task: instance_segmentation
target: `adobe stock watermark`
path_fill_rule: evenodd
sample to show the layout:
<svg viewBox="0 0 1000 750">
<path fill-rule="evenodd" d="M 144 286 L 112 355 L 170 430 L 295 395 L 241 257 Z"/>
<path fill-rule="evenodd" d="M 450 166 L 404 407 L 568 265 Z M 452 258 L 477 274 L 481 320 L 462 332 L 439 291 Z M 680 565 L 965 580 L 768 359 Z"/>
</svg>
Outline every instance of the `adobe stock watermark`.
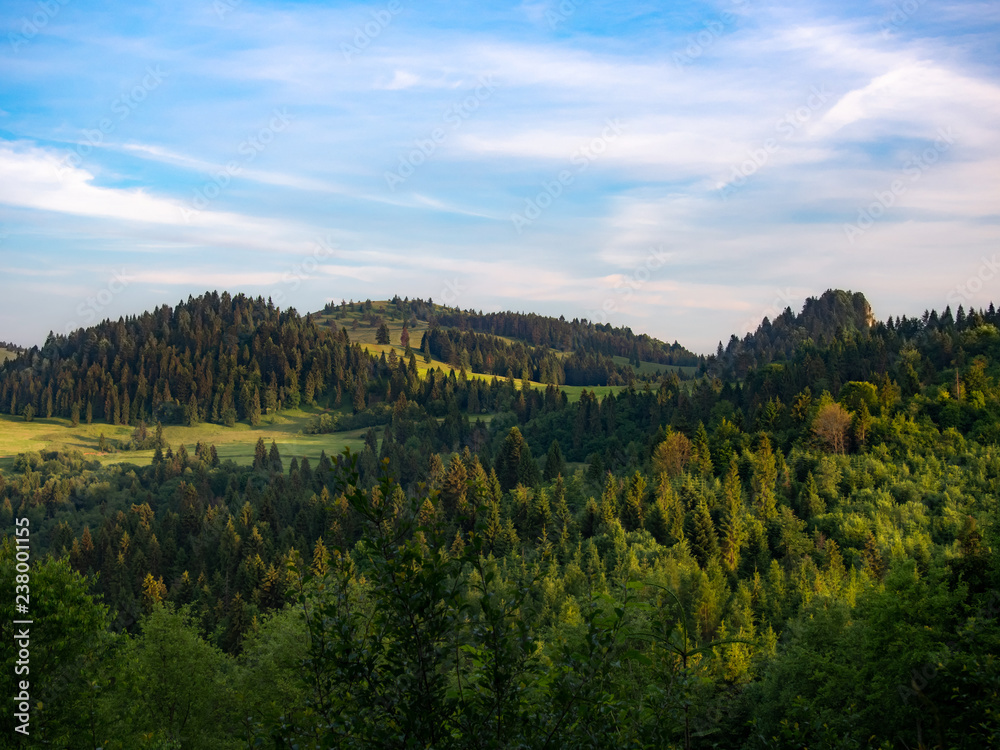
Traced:
<svg viewBox="0 0 1000 750">
<path fill-rule="evenodd" d="M 770 305 L 761 309 L 756 318 L 747 318 L 736 330 L 743 332 L 755 332 L 765 317 L 772 322 L 787 309 L 798 303 L 805 295 L 795 295 L 791 288 L 782 289 L 778 288 L 775 292 L 775 296 Z"/>
<path fill-rule="evenodd" d="M 187 206 L 180 206 L 180 212 L 186 224 L 201 211 L 207 208 L 214 199 L 218 198 L 236 176 L 274 141 L 276 135 L 284 131 L 292 120 L 286 108 L 272 110 L 270 122 L 256 132 L 249 135 L 238 145 L 237 151 L 243 158 L 239 160 L 231 160 L 221 167 L 210 173 L 210 179 L 194 191 L 194 195 Z"/>
<path fill-rule="evenodd" d="M 568 20 L 579 9 L 580 5 L 579 0 L 561 0 L 556 8 L 548 8 L 545 13 L 546 20 L 551 30 L 556 30 L 558 26 Z"/>
<path fill-rule="evenodd" d="M 769 162 L 770 158 L 782 148 L 784 142 L 790 138 L 818 112 L 833 94 L 823 86 L 819 87 L 813 86 L 803 105 L 786 113 L 775 122 L 774 129 L 781 138 L 767 138 L 760 147 L 748 151 L 746 160 L 732 166 L 730 178 L 719 191 L 719 195 L 724 201 L 739 188 L 746 184 L 747 180 Z"/>
<path fill-rule="evenodd" d="M 996 252 L 991 258 L 981 257 L 982 262 L 977 271 L 964 282 L 955 286 L 947 295 L 947 302 L 951 305 L 957 306 L 970 303 L 984 287 L 987 282 L 991 281 L 1000 274 L 1000 261 Z"/>
<path fill-rule="evenodd" d="M 64 333 L 68 336 L 79 328 L 99 322 L 101 318 L 101 313 L 109 307 L 116 296 L 123 292 L 131 284 L 124 267 L 119 271 L 112 271 L 111 275 L 104 287 L 77 305 L 75 312 L 78 317 L 67 322 L 64 327 Z"/>
<path fill-rule="evenodd" d="M 518 234 L 522 234 L 525 228 L 537 220 L 552 203 L 561 196 L 566 188 L 573 184 L 577 176 L 587 169 L 593 161 L 600 157 L 607 149 L 609 144 L 617 140 L 624 130 L 618 118 L 609 118 L 600 136 L 593 139 L 587 144 L 577 149 L 570 158 L 570 162 L 574 169 L 562 169 L 553 180 L 542 183 L 542 190 L 533 197 L 524 199 L 525 206 L 523 212 L 511 214 L 510 219 Z"/>
<path fill-rule="evenodd" d="M 152 92 L 159 88 L 169 74 L 157 66 L 147 66 L 144 77 L 130 89 L 123 92 L 111 102 L 110 111 L 117 118 L 105 117 L 98 122 L 96 128 L 91 128 L 83 131 L 84 140 L 76 145 L 74 149 L 59 161 L 56 167 L 58 179 L 62 182 L 71 170 L 78 168 L 94 149 L 103 145 L 105 137 L 114 133 L 120 123 L 126 120 Z"/>
<path fill-rule="evenodd" d="M 858 217 L 854 223 L 843 225 L 846 238 L 853 245 L 905 194 L 911 185 L 919 181 L 927 170 L 939 161 L 943 153 L 950 149 L 954 142 L 952 128 L 937 130 L 937 136 L 932 144 L 916 156 L 907 160 L 902 167 L 902 173 L 910 180 L 894 179 L 886 190 L 873 192 L 875 200 L 866 206 L 858 208 Z"/>
<path fill-rule="evenodd" d="M 70 0 L 41 0 L 36 3 L 38 10 L 29 17 L 22 17 L 19 34 L 11 31 L 8 35 L 8 40 L 14 52 L 17 53 L 21 47 L 28 44 L 46 28 L 51 20 L 57 15 L 62 7 L 68 4 Z"/>
<path fill-rule="evenodd" d="M 340 48 L 345 61 L 349 63 L 358 55 L 362 53 L 392 22 L 396 16 L 402 12 L 402 6 L 399 0 L 391 0 L 382 8 L 371 11 L 372 20 L 356 28 L 351 44 L 341 43 Z"/>
<path fill-rule="evenodd" d="M 224 20 L 226 15 L 227 15 L 242 4 L 243 0 L 214 0 L 213 5 L 213 9 L 220 20 Z"/>
<path fill-rule="evenodd" d="M 690 35 L 683 51 L 674 53 L 673 58 L 674 66 L 679 69 L 689 65 L 702 56 L 717 40 L 723 36 L 727 28 L 734 25 L 739 18 L 739 14 L 730 10 L 725 10 L 717 18 L 704 22 L 703 29 Z M 732 0 L 732 5 L 740 7 L 747 5 L 747 0 Z"/>
<path fill-rule="evenodd" d="M 629 273 L 620 276 L 613 287 L 618 296 L 610 296 L 606 298 L 598 309 L 587 311 L 588 319 L 592 322 L 608 323 L 610 315 L 618 311 L 618 300 L 628 300 L 647 283 L 652 279 L 653 273 L 667 263 L 671 254 L 665 251 L 662 246 L 650 248 L 645 259 L 634 267 Z"/>
<path fill-rule="evenodd" d="M 468 288 L 461 279 L 455 278 L 454 279 L 446 281 L 442 290 L 440 297 L 447 306 L 455 308 L 455 304 L 462 295 Z"/>
<path fill-rule="evenodd" d="M 313 277 L 320 268 L 320 262 L 332 256 L 339 248 L 338 243 L 333 240 L 329 234 L 324 238 L 319 238 L 313 241 L 313 252 L 300 263 L 296 263 L 282 276 L 281 283 L 293 292 L 297 290 L 303 282 Z M 278 289 L 270 295 L 272 301 L 278 306 L 285 298 L 284 289 Z"/>
<path fill-rule="evenodd" d="M 462 101 L 449 107 L 443 115 L 444 122 L 451 130 L 436 126 L 427 137 L 414 139 L 414 148 L 407 153 L 399 156 L 398 165 L 395 171 L 386 171 L 384 175 L 387 185 L 391 191 L 411 177 L 417 169 L 435 154 L 440 146 L 447 138 L 449 133 L 458 130 L 493 94 L 496 89 L 492 74 L 478 78 L 479 86 Z"/>
<path fill-rule="evenodd" d="M 894 4 L 890 13 L 881 21 L 880 26 L 882 30 L 881 35 L 883 39 L 887 39 L 891 36 L 892 32 L 896 31 L 906 24 L 910 19 L 924 4 L 927 0 L 903 0 L 903 2 Z"/>
</svg>

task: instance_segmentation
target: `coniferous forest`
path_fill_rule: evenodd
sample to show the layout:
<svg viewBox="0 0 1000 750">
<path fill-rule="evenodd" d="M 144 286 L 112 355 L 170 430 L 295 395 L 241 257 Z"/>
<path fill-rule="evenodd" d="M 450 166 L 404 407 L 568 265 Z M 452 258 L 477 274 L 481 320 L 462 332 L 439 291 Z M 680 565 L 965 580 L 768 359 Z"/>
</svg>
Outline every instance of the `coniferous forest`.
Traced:
<svg viewBox="0 0 1000 750">
<path fill-rule="evenodd" d="M 30 522 L 31 736 L 18 735 L 8 710 L 2 735 L 13 747 L 102 749 L 371 748 L 985 748 L 1000 745 L 1000 317 L 992 306 L 877 319 L 862 294 L 831 290 L 702 356 L 621 327 L 519 313 L 480 313 L 411 299 L 335 304 L 306 316 L 263 299 L 215 292 L 49 339 L 0 365 L 0 432 L 48 419 L 55 431 L 96 424 L 125 429 L 129 438 L 104 438 L 99 458 L 75 450 L 29 450 L 0 461 L 0 575 L 5 593 L 19 585 L 15 528 Z M 312 417 L 305 432 L 357 435 L 361 448 L 305 458 L 254 435 L 267 417 L 305 408 Z M 206 424 L 244 430 L 254 452 L 248 464 L 224 458 L 215 443 L 167 439 Z M 4 597 L 4 673 L 15 696 L 14 597 Z M 358 341 L 367 328 L 378 332 L 376 346 Z"/>
</svg>

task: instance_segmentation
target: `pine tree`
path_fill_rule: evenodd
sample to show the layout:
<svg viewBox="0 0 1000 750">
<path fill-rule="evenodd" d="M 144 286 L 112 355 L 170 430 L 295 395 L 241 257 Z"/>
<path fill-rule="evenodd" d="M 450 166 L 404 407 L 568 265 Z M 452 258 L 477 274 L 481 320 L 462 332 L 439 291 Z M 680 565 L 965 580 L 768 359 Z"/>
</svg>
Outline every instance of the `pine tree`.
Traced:
<svg viewBox="0 0 1000 750">
<path fill-rule="evenodd" d="M 655 499 L 646 524 L 647 528 L 657 541 L 665 545 L 673 545 L 685 538 L 684 528 L 685 514 L 679 498 L 670 483 L 666 472 L 659 474 Z"/>
<path fill-rule="evenodd" d="M 258 439 L 255 448 L 255 455 L 253 463 L 253 469 L 264 469 L 267 465 L 268 455 L 266 446 L 262 437 Z"/>
<path fill-rule="evenodd" d="M 706 568 L 711 560 L 718 558 L 719 554 L 718 536 L 706 503 L 702 497 L 692 513 L 690 521 L 691 527 L 690 541 L 692 550 L 702 567 Z"/>
<path fill-rule="evenodd" d="M 249 412 L 249 421 L 252 426 L 259 426 L 261 419 L 261 407 L 259 390 L 255 385 L 251 393 Z"/>
<path fill-rule="evenodd" d="M 806 482 L 799 491 L 798 502 L 799 511 L 803 519 L 808 520 L 814 516 L 819 514 L 825 512 L 825 502 L 819 494 L 818 489 L 813 473 L 810 471 L 807 476 Z"/>
<path fill-rule="evenodd" d="M 609 526 L 618 521 L 620 512 L 619 503 L 619 497 L 620 487 L 618 481 L 611 472 L 607 472 L 605 479 L 605 484 L 600 503 L 600 519 L 602 523 Z"/>
<path fill-rule="evenodd" d="M 319 537 L 314 545 L 313 558 L 312 564 L 310 569 L 314 576 L 323 576 L 328 572 L 330 556 L 328 551 L 323 542 L 323 538 Z"/>
<path fill-rule="evenodd" d="M 754 509 L 762 521 L 769 521 L 777 516 L 775 488 L 777 477 L 777 467 L 770 441 L 766 435 L 761 435 L 759 447 L 753 459 L 752 485 L 753 491 Z"/>
<path fill-rule="evenodd" d="M 692 446 L 692 462 L 695 473 L 700 475 L 705 478 L 710 478 L 713 474 L 713 467 L 711 454 L 707 432 L 703 423 L 699 423 Z"/>
<path fill-rule="evenodd" d="M 268 466 L 270 471 L 277 474 L 283 473 L 283 465 L 278 448 L 274 440 L 272 440 L 268 456 Z"/>
<path fill-rule="evenodd" d="M 456 515 L 467 513 L 467 484 L 468 474 L 464 464 L 458 455 L 454 455 L 449 463 L 448 469 L 443 479 L 440 497 L 444 505 L 444 509 L 449 519 L 454 519 Z"/>
<path fill-rule="evenodd" d="M 552 512 L 548 496 L 544 489 L 538 489 L 531 500 L 529 523 L 532 534 L 536 537 L 544 533 L 544 531 L 552 522 Z"/>
<path fill-rule="evenodd" d="M 640 472 L 636 471 L 630 479 L 627 487 L 624 505 L 621 515 L 622 526 L 627 531 L 635 531 L 643 528 L 645 520 L 645 509 L 643 505 L 646 489 L 646 480 Z"/>
<path fill-rule="evenodd" d="M 274 412 L 277 408 L 278 398 L 278 392 L 276 374 L 272 371 L 270 383 L 265 393 L 264 406 L 265 411 L 269 414 Z"/>
<path fill-rule="evenodd" d="M 525 442 L 519 429 L 515 426 L 510 429 L 501 446 L 497 456 L 494 468 L 501 487 L 504 491 L 512 489 L 519 483 L 522 459 L 522 455 L 525 451 Z"/>
<path fill-rule="evenodd" d="M 517 472 L 518 483 L 522 484 L 528 487 L 535 487 L 541 482 L 541 475 L 538 466 L 531 453 L 530 447 L 525 440 L 520 456 Z"/>
<path fill-rule="evenodd" d="M 721 524 L 721 552 L 723 565 L 726 570 L 731 573 L 735 572 L 740 562 L 740 554 L 747 537 L 746 523 L 744 517 L 744 507 L 741 484 L 736 461 L 732 459 L 723 482 L 723 518 Z"/>
<path fill-rule="evenodd" d="M 565 473 L 565 463 L 559 445 L 558 440 L 553 440 L 548 451 L 543 477 L 545 481 L 550 481 Z"/>
<path fill-rule="evenodd" d="M 497 554 L 498 547 L 502 546 L 502 542 L 503 526 L 500 514 L 499 504 L 491 501 L 488 505 L 485 527 L 483 531 L 483 537 L 490 552 Z"/>
</svg>

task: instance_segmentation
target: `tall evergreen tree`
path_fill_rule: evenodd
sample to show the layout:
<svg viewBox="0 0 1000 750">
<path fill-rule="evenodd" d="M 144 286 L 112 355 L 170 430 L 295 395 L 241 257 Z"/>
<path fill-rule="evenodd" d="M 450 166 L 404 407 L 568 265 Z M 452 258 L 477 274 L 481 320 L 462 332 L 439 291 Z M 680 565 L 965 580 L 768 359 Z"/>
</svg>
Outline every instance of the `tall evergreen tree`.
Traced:
<svg viewBox="0 0 1000 750">
<path fill-rule="evenodd" d="M 550 446 L 546 459 L 545 468 L 543 474 L 543 479 L 547 481 L 553 480 L 560 475 L 565 474 L 565 462 L 559 445 L 558 440 L 553 440 Z"/>
</svg>

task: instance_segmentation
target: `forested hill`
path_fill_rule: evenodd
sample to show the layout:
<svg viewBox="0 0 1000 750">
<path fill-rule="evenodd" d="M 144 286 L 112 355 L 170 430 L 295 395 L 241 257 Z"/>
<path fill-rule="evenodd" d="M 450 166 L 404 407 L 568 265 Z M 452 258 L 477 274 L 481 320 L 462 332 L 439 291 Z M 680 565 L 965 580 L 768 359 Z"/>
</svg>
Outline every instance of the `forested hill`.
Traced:
<svg viewBox="0 0 1000 750">
<path fill-rule="evenodd" d="M 419 400 L 415 385 L 418 375 L 405 326 L 426 318 L 430 335 L 413 342 L 459 370 L 544 383 L 596 386 L 633 384 L 641 361 L 692 365 L 698 357 L 677 344 L 669 345 L 625 329 L 516 313 L 484 315 L 441 308 L 428 301 L 395 299 L 376 308 L 370 301 L 328 306 L 321 314 L 301 316 L 293 309 L 278 310 L 269 300 L 212 292 L 171 307 L 165 304 L 150 312 L 77 330 L 67 336 L 50 334 L 44 348 L 26 350 L 0 368 L 0 414 L 57 417 L 122 425 L 156 421 L 168 424 L 259 422 L 260 415 L 301 404 L 339 406 L 343 397 L 359 411 L 375 401 L 393 402 L 402 393 Z M 350 340 L 360 320 L 379 330 L 380 343 L 390 344 L 383 314 L 403 321 L 404 356 L 371 356 Z M 631 364 L 613 361 L 612 355 L 630 356 Z M 548 346 L 569 347 L 571 352 L 555 351 Z"/>
<path fill-rule="evenodd" d="M 439 306 L 428 300 L 401 298 L 396 296 L 388 303 L 406 316 L 427 321 L 430 326 L 447 327 L 516 339 L 532 346 L 543 346 L 562 352 L 576 352 L 627 357 L 633 360 L 675 365 L 691 366 L 698 365 L 699 357 L 676 342 L 668 344 L 644 334 L 635 335 L 629 327 L 615 327 L 582 319 L 567 320 L 562 316 L 555 318 L 531 313 L 509 312 L 486 313 Z M 328 304 L 326 311 L 353 309 L 354 303 Z"/>
<path fill-rule="evenodd" d="M 772 321 L 765 316 L 755 333 L 746 335 L 741 341 L 734 333 L 724 349 L 721 341 L 712 368 L 713 373 L 725 377 L 742 377 L 752 367 L 787 358 L 801 345 L 809 341 L 820 347 L 828 345 L 839 333 L 866 333 L 874 322 L 872 308 L 863 294 L 840 290 L 828 290 L 818 298 L 807 298 L 800 314 L 795 314 L 789 306 Z"/>
<path fill-rule="evenodd" d="M 141 420 L 228 422 L 259 419 L 262 410 L 298 405 L 303 398 L 311 402 L 318 389 L 353 387 L 371 374 L 372 360 L 357 347 L 351 347 L 342 331 L 321 328 L 307 316 L 301 318 L 294 309 L 279 310 L 265 300 L 212 292 L 172 307 L 164 305 L 141 315 L 102 323 L 66 336 L 51 334 L 42 350 L 33 347 L 0 368 L 0 412 L 70 418 L 74 421 L 98 419 L 114 424 L 131 424 Z"/>
<path fill-rule="evenodd" d="M 947 306 L 942 314 L 926 310 L 920 318 L 890 317 L 884 322 L 878 321 L 863 294 L 830 289 L 820 297 L 807 299 L 801 312 L 796 315 L 788 308 L 773 321 L 764 318 L 758 329 L 741 340 L 733 335 L 725 348 L 720 342 L 717 354 L 706 362 L 708 373 L 726 380 L 744 379 L 755 369 L 758 375 L 772 363 L 825 359 L 835 363 L 835 371 L 843 362 L 863 360 L 863 372 L 850 377 L 866 377 L 870 374 L 894 369 L 902 359 L 912 361 L 911 350 L 933 352 L 924 366 L 939 370 L 954 364 L 964 365 L 969 347 L 977 348 L 983 335 L 989 338 L 990 331 L 984 325 L 999 326 L 1000 318 L 992 303 L 980 310 L 959 308 L 954 312 Z M 826 387 L 836 391 L 845 379 L 832 373 L 820 372 Z M 919 376 L 907 373 L 902 376 L 905 382 L 917 382 L 926 372 Z"/>
</svg>

